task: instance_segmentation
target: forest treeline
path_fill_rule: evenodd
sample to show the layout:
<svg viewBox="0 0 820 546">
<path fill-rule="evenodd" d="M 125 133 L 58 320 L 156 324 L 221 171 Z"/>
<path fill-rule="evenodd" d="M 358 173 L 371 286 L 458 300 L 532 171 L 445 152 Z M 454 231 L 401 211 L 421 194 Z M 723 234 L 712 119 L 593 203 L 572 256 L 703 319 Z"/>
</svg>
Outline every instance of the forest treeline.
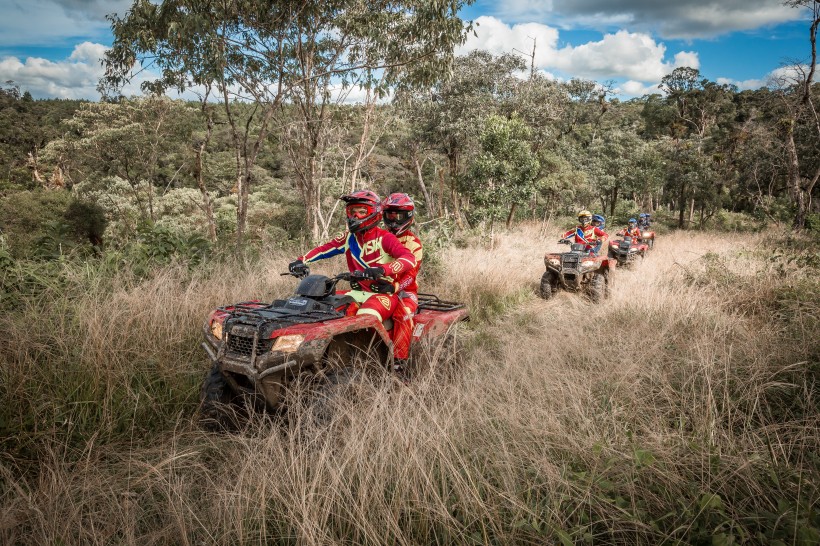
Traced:
<svg viewBox="0 0 820 546">
<path fill-rule="evenodd" d="M 521 219 L 543 219 L 589 207 L 620 223 L 639 211 L 660 212 L 680 228 L 734 225 L 733 213 L 742 213 L 759 222 L 784 224 L 800 230 L 820 225 L 815 196 L 820 170 L 820 87 L 804 63 L 784 67 L 760 90 L 743 90 L 704 78 L 696 68 L 678 67 L 662 79 L 662 92 L 621 102 L 613 94 L 612 84 L 584 80 L 554 81 L 527 66 L 525 57 L 476 51 L 456 58 L 452 50 L 466 31 L 455 4 L 447 10 L 428 12 L 408 0 L 416 10 L 414 19 L 392 12 L 365 14 L 391 23 L 406 42 L 401 49 L 354 14 L 296 13 L 263 27 L 249 11 L 210 14 L 226 24 L 217 28 L 187 12 L 136 5 L 126 18 L 111 20 L 116 42 L 105 58 L 106 75 L 100 83 L 103 102 L 37 100 L 11 83 L 0 89 L 0 225 L 13 254 L 54 254 L 72 246 L 119 246 L 145 237 L 200 247 L 217 243 L 241 247 L 248 239 L 270 243 L 327 237 L 341 226 L 337 196 L 363 186 L 379 192 L 405 191 L 415 196 L 424 223 L 486 230 Z M 128 98 L 118 94 L 136 60 L 150 57 L 162 71 L 161 79 L 143 84 L 146 96 Z M 162 93 L 172 89 L 199 93 L 199 101 L 170 100 Z M 815 12 L 811 41 L 813 56 L 818 16 Z"/>
<path fill-rule="evenodd" d="M 743 91 L 705 80 L 693 69 L 677 69 L 663 80 L 668 94 L 623 101 L 611 98 L 606 88 L 590 81 L 554 82 L 538 76 L 519 78 L 523 60 L 478 52 L 456 59 L 453 78 L 422 95 L 399 96 L 395 102 L 329 106 L 325 123 L 311 156 L 316 198 L 313 211 L 308 211 L 300 187 L 305 129 L 291 105 L 283 106 L 285 124 L 269 132 L 253 167 L 246 232 L 256 239 L 295 238 L 304 230 L 323 237 L 338 227 L 337 197 L 354 186 L 411 193 L 427 219 L 447 219 L 467 226 L 571 212 L 577 205 L 596 209 L 618 221 L 640 209 L 673 211 L 679 226 L 703 227 L 723 211 L 745 212 L 760 220 L 813 227 L 819 222 L 811 199 L 820 165 L 818 121 L 801 114 L 801 91 L 797 86 Z M 116 102 L 38 101 L 7 86 L 2 93 L 3 214 L 1 227 L 30 251 L 34 238 L 69 236 L 92 243 L 122 244 L 152 225 L 207 239 L 233 241 L 237 230 L 238 157 L 225 114 L 214 105 L 151 97 L 123 99 Z M 258 112 L 253 104 L 233 103 L 230 111 L 253 131 Z M 820 87 L 813 85 L 811 99 L 817 100 Z"/>
</svg>

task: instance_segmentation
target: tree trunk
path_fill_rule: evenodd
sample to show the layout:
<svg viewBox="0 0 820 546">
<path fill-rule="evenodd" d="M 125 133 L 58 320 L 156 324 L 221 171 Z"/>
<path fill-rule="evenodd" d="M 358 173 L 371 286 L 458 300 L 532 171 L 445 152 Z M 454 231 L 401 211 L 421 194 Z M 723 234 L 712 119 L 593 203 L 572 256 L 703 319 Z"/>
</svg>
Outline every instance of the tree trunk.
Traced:
<svg viewBox="0 0 820 546">
<path fill-rule="evenodd" d="M 206 136 L 196 151 L 196 159 L 194 167 L 197 184 L 202 196 L 203 203 L 202 207 L 205 214 L 207 223 L 209 241 L 216 242 L 217 238 L 214 214 L 212 201 L 205 185 L 203 171 L 204 173 L 203 157 L 205 149 L 208 145 L 212 135 L 213 123 L 213 118 L 211 110 L 207 108 L 207 100 L 210 89 L 208 85 L 202 104 L 202 111 L 206 118 Z"/>
<path fill-rule="evenodd" d="M 610 206 L 610 216 L 614 217 L 616 204 L 617 203 L 619 187 L 615 186 L 612 190 L 612 200 Z"/>
<path fill-rule="evenodd" d="M 435 217 L 434 204 L 431 196 L 425 184 L 423 177 L 423 163 L 419 162 L 418 154 L 414 151 L 412 158 L 415 167 L 418 183 L 424 197 L 428 214 L 431 218 Z"/>
<path fill-rule="evenodd" d="M 454 153 L 449 156 L 449 169 L 451 189 L 451 195 L 453 203 L 455 217 L 457 226 L 462 230 L 464 227 L 460 212 L 459 197 L 456 186 L 456 182 L 458 174 L 458 153 Z"/>
<path fill-rule="evenodd" d="M 685 181 L 681 181 L 681 185 L 679 199 L 678 198 L 679 218 L 678 227 L 682 229 L 685 225 L 684 216 L 686 208 L 686 200 L 685 196 L 686 192 L 686 185 Z"/>
<path fill-rule="evenodd" d="M 690 202 L 688 217 L 688 225 L 692 226 L 694 216 L 695 204 L 695 200 L 693 197 Z"/>
<path fill-rule="evenodd" d="M 517 207 L 517 203 L 512 203 L 506 222 L 506 229 L 510 229 L 513 218 Z"/>
</svg>

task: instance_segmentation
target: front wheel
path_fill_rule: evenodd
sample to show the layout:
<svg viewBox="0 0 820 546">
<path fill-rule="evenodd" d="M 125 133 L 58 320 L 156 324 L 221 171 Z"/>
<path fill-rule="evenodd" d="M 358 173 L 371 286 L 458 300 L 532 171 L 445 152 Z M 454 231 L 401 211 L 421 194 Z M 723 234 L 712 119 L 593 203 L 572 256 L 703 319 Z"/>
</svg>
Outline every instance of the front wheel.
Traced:
<svg viewBox="0 0 820 546">
<path fill-rule="evenodd" d="M 312 402 L 310 406 L 310 417 L 313 425 L 323 429 L 331 425 L 338 415 L 343 414 L 344 404 L 350 402 L 354 398 L 356 389 L 363 381 L 362 371 L 353 367 L 344 367 L 328 371 L 323 381 L 314 392 Z"/>
<path fill-rule="evenodd" d="M 595 273 L 590 280 L 588 289 L 590 298 L 592 302 L 597 304 L 602 302 L 609 294 L 607 273 Z"/>
<path fill-rule="evenodd" d="M 232 403 L 234 397 L 226 380 L 215 363 L 204 381 L 200 392 L 199 423 L 202 428 L 211 431 L 230 431 L 237 429 L 240 416 L 237 412 L 237 407 Z"/>
<path fill-rule="evenodd" d="M 545 272 L 542 276 L 540 284 L 540 295 L 543 299 L 548 300 L 551 298 L 554 291 L 552 284 L 552 276 L 549 272 Z"/>
</svg>

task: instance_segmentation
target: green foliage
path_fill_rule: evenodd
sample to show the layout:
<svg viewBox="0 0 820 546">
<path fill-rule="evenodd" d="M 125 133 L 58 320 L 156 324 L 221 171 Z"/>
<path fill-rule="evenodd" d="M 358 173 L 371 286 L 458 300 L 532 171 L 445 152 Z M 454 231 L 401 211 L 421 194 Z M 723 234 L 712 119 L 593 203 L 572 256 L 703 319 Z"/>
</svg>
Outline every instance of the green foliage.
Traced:
<svg viewBox="0 0 820 546">
<path fill-rule="evenodd" d="M 38 185 L 31 173 L 29 154 L 34 162 L 38 161 L 40 151 L 51 141 L 59 137 L 62 133 L 61 121 L 69 117 L 85 102 L 70 100 L 33 100 L 27 91 L 21 93 L 18 86 L 0 86 L 0 191 L 9 190 L 32 190 Z M 51 172 L 42 171 L 43 178 L 47 177 Z"/>
<path fill-rule="evenodd" d="M 491 222 L 502 218 L 511 212 L 511 207 L 529 200 L 536 191 L 535 183 L 540 167 L 539 161 L 531 151 L 529 141 L 530 131 L 516 116 L 509 120 L 496 116 L 491 116 L 487 121 L 481 135 L 481 147 L 482 151 L 463 178 L 461 186 L 462 191 L 471 198 L 473 205 L 472 213 L 478 218 L 487 219 Z"/>
<path fill-rule="evenodd" d="M 92 202 L 80 200 L 70 192 L 63 190 L 39 190 L 16 192 L 0 198 L 0 228 L 4 233 L 10 254 L 17 257 L 54 257 L 74 251 L 90 252 L 92 246 L 100 246 L 103 241 L 102 237 L 106 224 L 103 211 Z"/>
<path fill-rule="evenodd" d="M 199 233 L 185 234 L 168 227 L 159 225 L 143 224 L 138 227 L 137 232 L 138 238 L 136 243 L 130 247 L 130 251 L 150 262 L 167 263 L 174 259 L 180 259 L 188 262 L 193 265 L 201 262 L 209 253 L 211 249 L 211 243 Z"/>
</svg>

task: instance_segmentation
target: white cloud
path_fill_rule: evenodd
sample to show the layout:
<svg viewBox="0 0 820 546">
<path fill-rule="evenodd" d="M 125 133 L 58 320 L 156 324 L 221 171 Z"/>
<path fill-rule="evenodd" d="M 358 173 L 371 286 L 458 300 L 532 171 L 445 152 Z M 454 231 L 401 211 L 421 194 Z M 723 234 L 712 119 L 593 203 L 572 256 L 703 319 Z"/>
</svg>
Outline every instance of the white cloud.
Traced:
<svg viewBox="0 0 820 546">
<path fill-rule="evenodd" d="M 754 90 L 766 87 L 776 88 L 776 87 L 793 85 L 804 80 L 809 70 L 809 65 L 792 65 L 790 66 L 783 66 L 771 71 L 763 77 L 759 79 L 736 80 L 729 78 L 717 78 L 716 83 L 723 85 L 734 85 L 740 90 Z M 820 71 L 820 63 L 816 67 L 816 71 Z"/>
<path fill-rule="evenodd" d="M 558 38 L 558 30 L 539 23 L 524 23 L 511 26 L 494 17 L 482 16 L 476 19 L 475 35 L 469 35 L 465 44 L 456 49 L 456 55 L 463 55 L 475 49 L 482 49 L 497 55 L 512 53 L 514 49 L 531 54 L 534 42 L 536 47 L 536 64 L 539 68 L 551 65 L 551 60 L 555 55 Z"/>
<path fill-rule="evenodd" d="M 75 46 L 74 50 L 68 58 L 56 62 L 41 58 L 29 57 L 22 61 L 16 57 L 7 57 L 0 59 L 0 81 L 13 81 L 23 91 L 29 91 L 34 98 L 54 98 L 99 100 L 100 96 L 95 88 L 104 71 L 100 61 L 107 48 L 99 43 L 84 42 Z M 145 73 L 140 80 L 134 82 L 123 90 L 125 94 L 140 94 L 139 83 L 153 76 Z"/>
<path fill-rule="evenodd" d="M 122 16 L 131 4 L 131 0 L 10 0 L 5 0 L 1 9 L 0 28 L 0 47 L 17 47 L 26 46 L 49 47 L 60 47 L 77 42 L 79 37 L 88 40 L 102 41 L 110 36 L 110 23 L 105 19 L 106 14 L 115 12 Z"/>
<path fill-rule="evenodd" d="M 614 34 L 607 34 L 599 41 L 578 45 L 569 45 L 557 50 L 559 33 L 557 29 L 538 23 L 518 24 L 511 26 L 493 17 L 484 16 L 477 19 L 476 36 L 470 36 L 467 41 L 456 53 L 463 54 L 475 49 L 483 49 L 497 55 L 511 53 L 514 49 L 527 54 L 532 51 L 534 38 L 536 47 L 535 65 L 541 69 L 562 71 L 572 76 L 594 79 L 620 78 L 645 82 L 659 82 L 661 78 L 676 68 L 683 66 L 700 67 L 697 52 L 685 51 L 677 52 L 670 62 L 666 60 L 666 46 L 646 34 L 621 31 Z"/>
<path fill-rule="evenodd" d="M 570 28 L 580 26 L 602 30 L 627 27 L 633 30 L 655 33 L 665 38 L 684 38 L 709 37 L 739 30 L 747 30 L 799 19 L 801 15 L 799 10 L 785 6 L 779 0 L 679 0 L 674 2 L 658 0 L 516 0 L 502 2 L 491 2 L 486 0 L 480 3 L 490 12 L 508 21 L 547 20 L 558 26 Z"/>
<path fill-rule="evenodd" d="M 625 98 L 629 98 L 640 97 L 648 94 L 661 93 L 661 90 L 659 89 L 657 84 L 653 84 L 647 85 L 641 82 L 630 80 L 620 85 L 613 90 L 615 94 Z"/>
</svg>

